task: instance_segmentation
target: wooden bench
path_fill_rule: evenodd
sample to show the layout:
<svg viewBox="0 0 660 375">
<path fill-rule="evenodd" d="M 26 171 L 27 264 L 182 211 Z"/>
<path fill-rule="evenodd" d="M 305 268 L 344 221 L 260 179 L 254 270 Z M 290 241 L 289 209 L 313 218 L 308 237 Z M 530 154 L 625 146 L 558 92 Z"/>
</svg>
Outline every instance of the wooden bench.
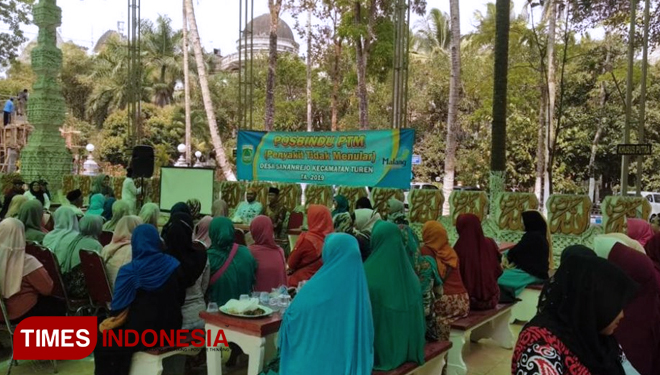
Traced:
<svg viewBox="0 0 660 375">
<path fill-rule="evenodd" d="M 494 309 L 483 311 L 471 311 L 467 317 L 458 320 L 453 323 L 451 328 L 450 339 L 452 346 L 449 352 L 447 371 L 448 375 L 467 375 L 467 367 L 463 359 L 463 349 L 467 341 L 477 342 L 482 339 L 490 338 L 503 348 L 508 349 L 512 349 L 514 344 L 514 337 L 509 325 L 513 304 L 499 304 Z"/>
<path fill-rule="evenodd" d="M 129 375 L 140 375 L 144 374 L 157 375 L 162 375 L 165 363 L 169 373 L 183 374 L 185 371 L 185 357 L 189 356 L 193 357 L 200 353 L 205 347 L 196 347 L 191 345 L 187 347 L 168 347 L 154 348 L 147 350 L 134 353 L 132 359 L 130 371 Z M 192 342 L 192 337 L 191 337 L 182 342 Z"/>
<path fill-rule="evenodd" d="M 539 298 L 543 287 L 543 284 L 530 285 L 525 288 L 517 298 L 521 300 L 513 306 L 510 323 L 514 323 L 515 321 L 528 322 L 536 315 Z"/>
<path fill-rule="evenodd" d="M 374 370 L 371 375 L 436 375 L 441 374 L 444 366 L 444 362 L 445 355 L 452 346 L 452 342 L 442 341 L 437 342 L 433 342 L 425 344 L 424 351 L 425 363 L 421 366 L 412 362 L 407 362 L 395 369 L 388 371 L 380 371 Z"/>
</svg>

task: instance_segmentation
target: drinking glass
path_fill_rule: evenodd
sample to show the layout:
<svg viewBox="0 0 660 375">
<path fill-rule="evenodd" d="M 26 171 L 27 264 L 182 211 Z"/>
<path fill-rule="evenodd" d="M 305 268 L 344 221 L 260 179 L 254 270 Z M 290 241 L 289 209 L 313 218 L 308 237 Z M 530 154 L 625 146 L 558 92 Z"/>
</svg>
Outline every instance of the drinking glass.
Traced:
<svg viewBox="0 0 660 375">
<path fill-rule="evenodd" d="M 261 304 L 265 306 L 268 305 L 270 297 L 268 292 L 261 292 L 259 297 L 260 301 Z"/>
<path fill-rule="evenodd" d="M 240 295 L 240 301 L 249 300 L 250 296 L 247 294 L 244 294 Z"/>
<path fill-rule="evenodd" d="M 291 297 L 287 295 L 285 296 L 281 296 L 279 300 L 279 307 L 281 312 L 283 312 L 287 309 L 291 302 Z"/>
<path fill-rule="evenodd" d="M 218 312 L 219 310 L 218 304 L 214 302 L 209 302 L 208 306 L 207 307 L 207 312 L 211 313 L 214 312 Z"/>
<path fill-rule="evenodd" d="M 260 298 L 260 294 L 262 293 L 258 292 L 254 291 L 256 292 L 252 292 L 251 297 L 251 298 L 255 298 L 259 299 Z"/>
</svg>

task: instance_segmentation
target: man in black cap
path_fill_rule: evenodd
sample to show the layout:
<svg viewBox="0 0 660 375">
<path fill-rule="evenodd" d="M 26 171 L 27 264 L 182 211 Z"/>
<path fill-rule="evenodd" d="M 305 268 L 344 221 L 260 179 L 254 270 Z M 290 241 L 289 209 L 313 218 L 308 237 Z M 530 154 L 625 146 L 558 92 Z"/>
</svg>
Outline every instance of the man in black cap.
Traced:
<svg viewBox="0 0 660 375">
<path fill-rule="evenodd" d="M 282 246 L 283 243 L 287 242 L 285 233 L 283 236 L 283 225 L 286 218 L 286 209 L 280 202 L 279 198 L 280 190 L 275 187 L 270 187 L 268 195 L 268 205 L 266 208 L 266 215 L 272 220 L 276 242 Z"/>
<path fill-rule="evenodd" d="M 0 219 L 4 219 L 6 215 L 9 208 L 10 203 L 14 196 L 24 194 L 24 190 L 23 185 L 25 184 L 20 177 L 14 177 L 12 183 L 11 190 L 5 193 L 4 201 L 3 203 L 2 210 L 0 210 Z"/>
<path fill-rule="evenodd" d="M 81 189 L 77 189 L 67 193 L 66 197 L 68 202 L 65 206 L 69 207 L 75 212 L 77 216 L 81 217 L 85 215 L 81 209 L 83 205 L 83 195 Z"/>
</svg>

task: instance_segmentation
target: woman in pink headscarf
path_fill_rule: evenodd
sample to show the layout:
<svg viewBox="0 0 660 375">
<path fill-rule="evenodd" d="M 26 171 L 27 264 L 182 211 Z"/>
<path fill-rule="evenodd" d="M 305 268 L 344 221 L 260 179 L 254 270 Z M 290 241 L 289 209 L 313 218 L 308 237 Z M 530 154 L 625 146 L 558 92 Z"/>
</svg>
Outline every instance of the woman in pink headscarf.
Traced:
<svg viewBox="0 0 660 375">
<path fill-rule="evenodd" d="M 5 302 L 8 312 L 9 319 L 13 322 L 32 316 L 52 316 L 63 315 L 65 310 L 64 304 L 59 300 L 50 296 L 53 289 L 53 281 L 41 263 L 34 257 L 24 252 L 26 244 L 23 223 L 14 218 L 7 218 L 0 223 L 0 293 Z M 4 317 L 0 316 L 0 321 Z"/>
<path fill-rule="evenodd" d="M 206 246 L 207 250 L 211 245 L 211 240 L 209 236 L 209 231 L 210 225 L 213 219 L 213 216 L 205 216 L 198 222 L 195 228 L 194 240 L 202 242 Z"/>
<path fill-rule="evenodd" d="M 265 291 L 270 292 L 272 288 L 276 288 L 287 284 L 286 269 L 286 265 L 283 250 L 277 245 L 275 241 L 273 225 L 271 219 L 267 216 L 259 215 L 250 223 L 250 232 L 255 243 L 248 248 L 257 262 L 256 281 L 254 288 L 255 291 Z"/>
<path fill-rule="evenodd" d="M 654 233 L 651 224 L 642 219 L 630 218 L 627 221 L 627 228 L 628 226 L 627 234 L 629 237 L 637 241 L 644 247 L 647 243 L 654 235 Z"/>
</svg>

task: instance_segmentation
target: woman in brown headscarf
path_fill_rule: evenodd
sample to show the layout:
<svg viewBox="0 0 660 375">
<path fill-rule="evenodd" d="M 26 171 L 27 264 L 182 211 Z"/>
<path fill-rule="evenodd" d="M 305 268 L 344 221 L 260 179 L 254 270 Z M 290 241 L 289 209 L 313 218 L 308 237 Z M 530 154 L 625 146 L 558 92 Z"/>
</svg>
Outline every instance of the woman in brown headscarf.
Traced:
<svg viewBox="0 0 660 375">
<path fill-rule="evenodd" d="M 421 250 L 422 254 L 434 257 L 437 264 L 438 273 L 443 282 L 444 294 L 435 302 L 435 308 L 438 319 L 441 323 L 441 335 L 440 340 L 448 340 L 450 331 L 451 324 L 456 320 L 467 316 L 470 310 L 470 301 L 469 296 L 464 286 L 460 271 L 459 259 L 455 251 L 449 244 L 447 232 L 443 225 L 436 221 L 429 221 L 424 224 L 422 234 L 424 245 Z"/>
</svg>

